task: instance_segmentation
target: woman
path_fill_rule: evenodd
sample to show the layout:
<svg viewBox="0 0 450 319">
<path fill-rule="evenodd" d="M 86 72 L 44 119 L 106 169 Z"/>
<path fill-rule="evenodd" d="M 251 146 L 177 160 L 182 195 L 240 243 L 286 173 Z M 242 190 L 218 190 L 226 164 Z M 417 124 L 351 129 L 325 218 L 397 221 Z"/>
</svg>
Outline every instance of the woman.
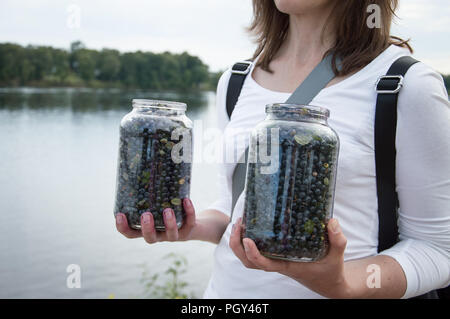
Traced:
<svg viewBox="0 0 450 319">
<path fill-rule="evenodd" d="M 313 263 L 299 263 L 269 259 L 260 254 L 253 241 L 247 238 L 240 242 L 241 222 L 244 198 L 242 194 L 236 204 L 231 222 L 231 177 L 236 164 L 223 164 L 220 178 L 221 198 L 196 218 L 190 199 L 183 200 L 187 216 L 186 224 L 178 231 L 170 208 L 164 212 L 167 231 L 159 234 L 154 230 L 152 213 L 142 215 L 142 231 L 130 230 L 123 215 L 117 215 L 117 229 L 130 239 L 143 236 L 148 243 L 163 241 L 202 240 L 217 243 L 214 271 L 204 298 L 410 298 L 450 284 L 449 246 L 450 234 L 450 108 L 442 77 L 421 62 L 412 66 L 406 76 L 398 104 L 396 183 L 400 202 L 399 223 L 400 241 L 394 247 L 377 254 L 378 237 L 377 201 L 373 135 L 376 94 L 374 84 L 398 57 L 410 54 L 408 44 L 390 36 L 390 26 L 398 0 L 253 0 L 254 19 L 250 28 L 257 36 L 258 45 L 254 57 L 256 64 L 246 79 L 230 121 L 226 113 L 225 99 L 230 70 L 226 71 L 218 82 L 217 105 L 220 126 L 231 136 L 242 129 L 249 131 L 265 117 L 264 108 L 266 104 L 285 101 L 328 52 L 332 52 L 342 60 L 342 69 L 335 71 L 337 75 L 314 99 L 311 104 L 327 107 L 332 112 L 328 123 L 338 132 L 341 143 L 333 219 L 328 224 L 330 247 L 329 253 L 323 260 Z M 377 4 L 381 14 L 381 28 L 372 28 L 367 25 L 367 9 L 370 4 Z M 379 288 L 370 288 L 367 284 L 369 265 L 377 265 L 381 275 Z M 242 154 L 245 149 L 239 148 L 236 154 Z"/>
</svg>

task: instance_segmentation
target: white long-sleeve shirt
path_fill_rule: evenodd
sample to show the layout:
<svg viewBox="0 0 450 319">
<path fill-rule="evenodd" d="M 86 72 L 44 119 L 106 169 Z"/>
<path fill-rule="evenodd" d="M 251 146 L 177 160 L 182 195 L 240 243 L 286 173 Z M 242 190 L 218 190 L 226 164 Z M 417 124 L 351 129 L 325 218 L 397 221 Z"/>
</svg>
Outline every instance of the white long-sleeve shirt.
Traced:
<svg viewBox="0 0 450 319">
<path fill-rule="evenodd" d="M 398 219 L 400 243 L 380 253 L 392 257 L 400 264 L 407 278 L 407 289 L 404 298 L 420 295 L 430 290 L 447 286 L 450 282 L 450 107 L 447 93 L 441 75 L 422 63 L 418 63 L 412 66 L 405 77 L 404 86 L 399 95 L 396 143 L 396 180 L 400 206 Z M 335 192 L 334 217 L 338 219 L 348 242 L 344 256 L 345 260 L 357 259 L 376 255 L 378 243 L 378 215 L 374 149 L 374 119 L 377 94 L 375 90 L 375 83 L 380 76 L 385 74 L 390 66 L 397 58 L 409 54 L 408 50 L 392 45 L 360 71 L 340 82 L 324 89 L 315 97 L 311 104 L 328 108 L 330 112 L 329 125 L 336 130 L 340 138 L 340 150 Z M 205 298 L 321 298 L 321 296 L 284 275 L 246 268 L 229 248 L 231 225 L 243 214 L 244 198 L 242 193 L 234 208 L 233 217 L 216 249 L 213 273 L 204 295 Z M 237 148 L 235 158 L 239 158 L 246 148 L 248 142 L 235 145 L 234 138 L 236 134 L 248 134 L 265 116 L 265 104 L 286 101 L 291 94 L 273 91 L 260 86 L 249 73 L 244 83 L 241 94 L 232 115 L 231 120 L 227 116 L 225 103 L 227 87 L 231 73 L 228 69 L 220 79 L 217 90 L 217 106 L 219 125 L 227 136 L 224 140 L 226 150 Z M 232 176 L 236 164 L 221 164 L 219 180 L 220 198 L 209 207 L 230 215 L 231 204 Z"/>
</svg>

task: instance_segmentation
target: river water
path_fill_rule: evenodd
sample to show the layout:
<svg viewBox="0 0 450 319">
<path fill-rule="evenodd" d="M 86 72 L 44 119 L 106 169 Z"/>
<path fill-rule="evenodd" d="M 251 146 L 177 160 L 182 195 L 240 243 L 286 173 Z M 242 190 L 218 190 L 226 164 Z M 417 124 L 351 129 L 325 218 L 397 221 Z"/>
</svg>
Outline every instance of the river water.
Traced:
<svg viewBox="0 0 450 319">
<path fill-rule="evenodd" d="M 214 245 L 202 242 L 164 243 L 148 245 L 141 239 L 126 239 L 115 230 L 113 211 L 120 119 L 131 110 L 131 98 L 148 98 L 180 101 L 188 103 L 188 116 L 193 120 L 202 119 L 207 127 L 215 126 L 215 96 L 213 92 L 181 93 L 62 88 L 46 89 L 21 88 L 17 89 L 0 89 L 0 286 L 0 298 L 130 298 L 143 296 L 143 286 L 141 281 L 144 263 L 148 274 L 164 273 L 168 266 L 168 261 L 163 257 L 172 251 L 188 259 L 188 270 L 181 278 L 188 283 L 187 292 L 201 298 L 212 270 Z M 218 196 L 214 178 L 217 169 L 214 164 L 194 164 L 191 197 L 198 212 L 204 208 Z M 81 288 L 69 288 L 67 284 L 67 267 L 72 264 L 79 265 Z"/>
</svg>

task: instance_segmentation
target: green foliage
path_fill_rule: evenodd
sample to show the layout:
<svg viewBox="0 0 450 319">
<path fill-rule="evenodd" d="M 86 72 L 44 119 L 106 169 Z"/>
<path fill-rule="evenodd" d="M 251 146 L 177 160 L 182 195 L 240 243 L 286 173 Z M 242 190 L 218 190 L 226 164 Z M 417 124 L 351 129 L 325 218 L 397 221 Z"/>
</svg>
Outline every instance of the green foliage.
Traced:
<svg viewBox="0 0 450 319">
<path fill-rule="evenodd" d="M 442 75 L 444 80 L 445 85 L 447 89 L 447 91 L 450 91 L 450 75 Z"/>
<path fill-rule="evenodd" d="M 215 91 L 216 89 L 221 76 L 222 75 L 224 71 L 218 71 L 220 72 L 209 73 L 209 81 L 208 85 L 209 85 L 208 89 L 211 90 Z"/>
<path fill-rule="evenodd" d="M 80 41 L 74 41 L 76 42 L 72 42 L 70 46 L 70 52 L 73 53 L 81 49 L 85 49 L 85 48 L 84 44 Z"/>
<path fill-rule="evenodd" d="M 70 69 L 69 56 L 68 52 L 61 50 L 57 49 L 53 49 L 52 56 L 52 62 L 53 66 L 51 74 L 52 72 L 61 82 L 64 81 L 68 77 L 71 71 Z"/>
<path fill-rule="evenodd" d="M 144 289 L 142 296 L 145 298 L 156 299 L 179 299 L 196 298 L 192 293 L 189 297 L 186 291 L 188 284 L 180 278 L 187 270 L 187 259 L 183 256 L 170 253 L 164 257 L 165 260 L 169 260 L 171 263 L 165 272 L 161 273 L 149 273 L 146 265 L 143 265 L 144 269 L 141 280 L 141 284 L 143 285 Z"/>
<path fill-rule="evenodd" d="M 117 50 L 105 49 L 100 51 L 87 49 L 81 41 L 71 43 L 70 51 L 41 46 L 31 46 L 23 47 L 19 45 L 8 43 L 0 44 L 0 85 L 6 86 L 29 85 L 69 85 L 126 87 L 130 88 L 186 90 L 202 88 L 211 88 L 211 81 L 215 81 L 208 72 L 208 67 L 198 57 L 192 56 L 185 52 L 178 54 L 167 52 L 159 54 L 139 51 L 120 54 Z"/>
<path fill-rule="evenodd" d="M 96 77 L 96 67 L 98 55 L 97 51 L 85 49 L 79 49 L 72 53 L 73 57 L 72 58 L 72 68 L 78 76 L 82 78 L 84 81 L 88 82 L 92 80 Z"/>
<path fill-rule="evenodd" d="M 109 82 L 118 80 L 121 65 L 120 62 L 120 54 L 118 51 L 114 50 L 103 49 L 100 53 L 98 57 L 97 64 L 98 75 L 98 79 L 104 81 L 109 81 Z"/>
</svg>

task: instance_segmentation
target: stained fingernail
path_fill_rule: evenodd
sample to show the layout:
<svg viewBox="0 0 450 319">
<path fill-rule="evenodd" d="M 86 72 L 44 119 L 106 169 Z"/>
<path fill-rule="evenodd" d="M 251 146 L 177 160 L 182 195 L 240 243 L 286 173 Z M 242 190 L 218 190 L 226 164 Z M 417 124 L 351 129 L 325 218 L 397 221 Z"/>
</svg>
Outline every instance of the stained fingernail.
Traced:
<svg viewBox="0 0 450 319">
<path fill-rule="evenodd" d="M 166 208 L 163 212 L 164 216 L 166 220 L 170 220 L 173 216 L 172 211 L 170 208 Z"/>
<path fill-rule="evenodd" d="M 150 223 L 150 213 L 144 213 L 142 216 L 142 221 L 145 225 L 146 224 Z"/>
<path fill-rule="evenodd" d="M 124 220 L 123 217 L 123 215 L 119 214 L 116 215 L 116 220 L 117 224 L 122 224 Z"/>
</svg>

